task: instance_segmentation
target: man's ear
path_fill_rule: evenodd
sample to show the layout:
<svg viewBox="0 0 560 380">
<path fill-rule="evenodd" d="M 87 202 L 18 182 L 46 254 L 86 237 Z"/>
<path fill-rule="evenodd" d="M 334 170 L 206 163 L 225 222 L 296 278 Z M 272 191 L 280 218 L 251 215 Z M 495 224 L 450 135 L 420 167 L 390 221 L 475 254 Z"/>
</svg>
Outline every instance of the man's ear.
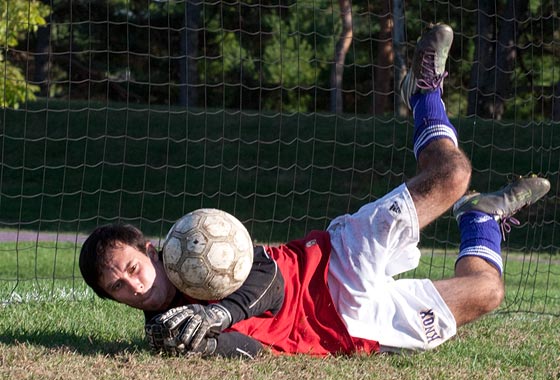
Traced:
<svg viewBox="0 0 560 380">
<path fill-rule="evenodd" d="M 154 262 L 159 260 L 159 254 L 157 250 L 154 245 L 150 242 L 147 242 L 146 245 L 146 250 L 148 257 L 154 261 Z"/>
</svg>

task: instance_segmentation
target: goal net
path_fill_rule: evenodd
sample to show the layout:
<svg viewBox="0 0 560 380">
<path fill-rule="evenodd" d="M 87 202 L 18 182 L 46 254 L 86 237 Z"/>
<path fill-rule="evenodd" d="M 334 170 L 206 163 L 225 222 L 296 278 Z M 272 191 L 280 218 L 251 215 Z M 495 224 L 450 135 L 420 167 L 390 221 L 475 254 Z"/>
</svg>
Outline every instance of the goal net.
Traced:
<svg viewBox="0 0 560 380">
<path fill-rule="evenodd" d="M 0 0 L 4 15 L 0 21 L 0 229 L 0 295 L 2 302 L 67 297 L 92 297 L 83 284 L 76 264 L 82 240 L 94 227 L 111 222 L 130 222 L 143 230 L 158 247 L 173 222 L 196 207 L 216 207 L 234 214 L 243 222 L 256 242 L 273 244 L 301 237 L 311 229 L 324 229 L 335 216 L 356 211 L 362 204 L 377 199 L 416 173 L 416 162 L 412 153 L 412 118 L 399 96 L 399 84 L 410 64 L 416 39 L 428 22 L 445 22 L 453 27 L 455 40 L 449 56 L 443 96 L 450 118 L 459 132 L 459 144 L 473 162 L 472 188 L 483 192 L 497 189 L 517 175 L 541 174 L 551 180 L 552 190 L 542 201 L 517 215 L 520 222 L 503 243 L 508 297 L 501 310 L 527 311 L 560 315 L 560 233 L 557 215 L 560 156 L 560 41 L 557 1 L 401 1 L 221 1 L 185 0 L 26 1 Z M 440 279 L 452 275 L 459 239 L 456 222 L 448 212 L 422 232 L 423 259 L 418 270 L 408 275 Z"/>
</svg>

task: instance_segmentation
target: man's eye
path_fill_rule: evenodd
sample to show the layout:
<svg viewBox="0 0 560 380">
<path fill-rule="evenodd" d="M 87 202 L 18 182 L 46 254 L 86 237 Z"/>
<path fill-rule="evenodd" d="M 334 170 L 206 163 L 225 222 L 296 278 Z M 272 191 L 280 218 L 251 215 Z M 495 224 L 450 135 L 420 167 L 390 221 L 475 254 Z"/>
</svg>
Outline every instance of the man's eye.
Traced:
<svg viewBox="0 0 560 380">
<path fill-rule="evenodd" d="M 133 273 L 136 272 L 137 266 L 137 264 L 132 265 L 129 269 L 129 273 Z"/>
<path fill-rule="evenodd" d="M 116 291 L 120 289 L 121 288 L 121 284 L 120 282 L 116 282 L 113 286 L 112 288 L 114 292 L 115 291 Z"/>
</svg>

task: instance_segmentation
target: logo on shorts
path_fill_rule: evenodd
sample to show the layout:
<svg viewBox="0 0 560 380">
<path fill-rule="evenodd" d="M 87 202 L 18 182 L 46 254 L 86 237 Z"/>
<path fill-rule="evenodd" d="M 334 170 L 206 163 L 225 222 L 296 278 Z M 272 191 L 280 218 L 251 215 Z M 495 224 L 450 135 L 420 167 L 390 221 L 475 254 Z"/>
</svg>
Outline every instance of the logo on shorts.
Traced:
<svg viewBox="0 0 560 380">
<path fill-rule="evenodd" d="M 422 322 L 426 338 L 428 343 L 432 343 L 432 342 L 437 340 L 441 340 L 442 338 L 435 329 L 436 321 L 436 317 L 432 309 L 420 312 L 420 315 Z"/>
<path fill-rule="evenodd" d="M 390 206 L 389 210 L 396 214 L 401 214 L 401 210 L 397 202 L 395 202 Z"/>
</svg>

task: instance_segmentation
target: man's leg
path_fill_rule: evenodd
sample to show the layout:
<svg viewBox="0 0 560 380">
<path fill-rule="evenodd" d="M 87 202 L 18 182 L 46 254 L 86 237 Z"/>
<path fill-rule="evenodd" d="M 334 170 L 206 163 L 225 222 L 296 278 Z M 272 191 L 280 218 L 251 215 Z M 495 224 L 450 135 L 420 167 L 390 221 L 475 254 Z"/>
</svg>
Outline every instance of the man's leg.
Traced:
<svg viewBox="0 0 560 380">
<path fill-rule="evenodd" d="M 470 162 L 458 147 L 456 130 L 449 121 L 441 97 L 443 81 L 446 76 L 445 65 L 453 37 L 453 31 L 448 25 L 430 25 L 418 41 L 411 69 L 401 84 L 401 97 L 414 113 L 414 153 L 418 162 L 418 174 L 407 182 L 417 212 L 420 229 L 438 217 L 456 202 L 465 192 L 469 184 L 471 171 Z M 534 177 L 519 179 L 494 194 L 468 194 L 455 204 L 454 211 L 461 230 L 461 247 L 453 278 L 434 282 L 436 288 L 456 320 L 457 326 L 467 323 L 497 308 L 503 300 L 504 290 L 502 279 L 502 260 L 500 254 L 500 245 L 503 233 L 499 228 L 520 209 L 535 202 L 548 192 L 551 184 L 545 179 Z"/>
<path fill-rule="evenodd" d="M 473 193 L 466 195 L 458 201 L 454 207 L 454 214 L 457 219 L 461 233 L 461 242 L 460 251 L 456 263 L 454 278 L 433 282 L 436 288 L 456 319 L 457 326 L 464 325 L 497 308 L 502 302 L 504 295 L 504 288 L 502 278 L 503 267 L 500 249 L 500 244 L 508 223 L 518 210 L 535 202 L 546 194 L 550 188 L 550 182 L 544 178 L 534 177 L 518 179 L 497 192 L 488 194 Z"/>
<path fill-rule="evenodd" d="M 447 116 L 441 97 L 443 81 L 447 74 L 445 67 L 448 54 L 453 38 L 453 31 L 449 26 L 440 24 L 429 26 L 417 43 L 412 66 L 401 85 L 401 95 L 404 101 L 414 113 L 414 153 L 418 163 L 418 174 L 406 183 L 414 201 L 418 216 L 420 228 L 426 226 L 450 208 L 466 191 L 470 180 L 471 169 L 469 159 L 458 149 L 457 133 Z"/>
</svg>

